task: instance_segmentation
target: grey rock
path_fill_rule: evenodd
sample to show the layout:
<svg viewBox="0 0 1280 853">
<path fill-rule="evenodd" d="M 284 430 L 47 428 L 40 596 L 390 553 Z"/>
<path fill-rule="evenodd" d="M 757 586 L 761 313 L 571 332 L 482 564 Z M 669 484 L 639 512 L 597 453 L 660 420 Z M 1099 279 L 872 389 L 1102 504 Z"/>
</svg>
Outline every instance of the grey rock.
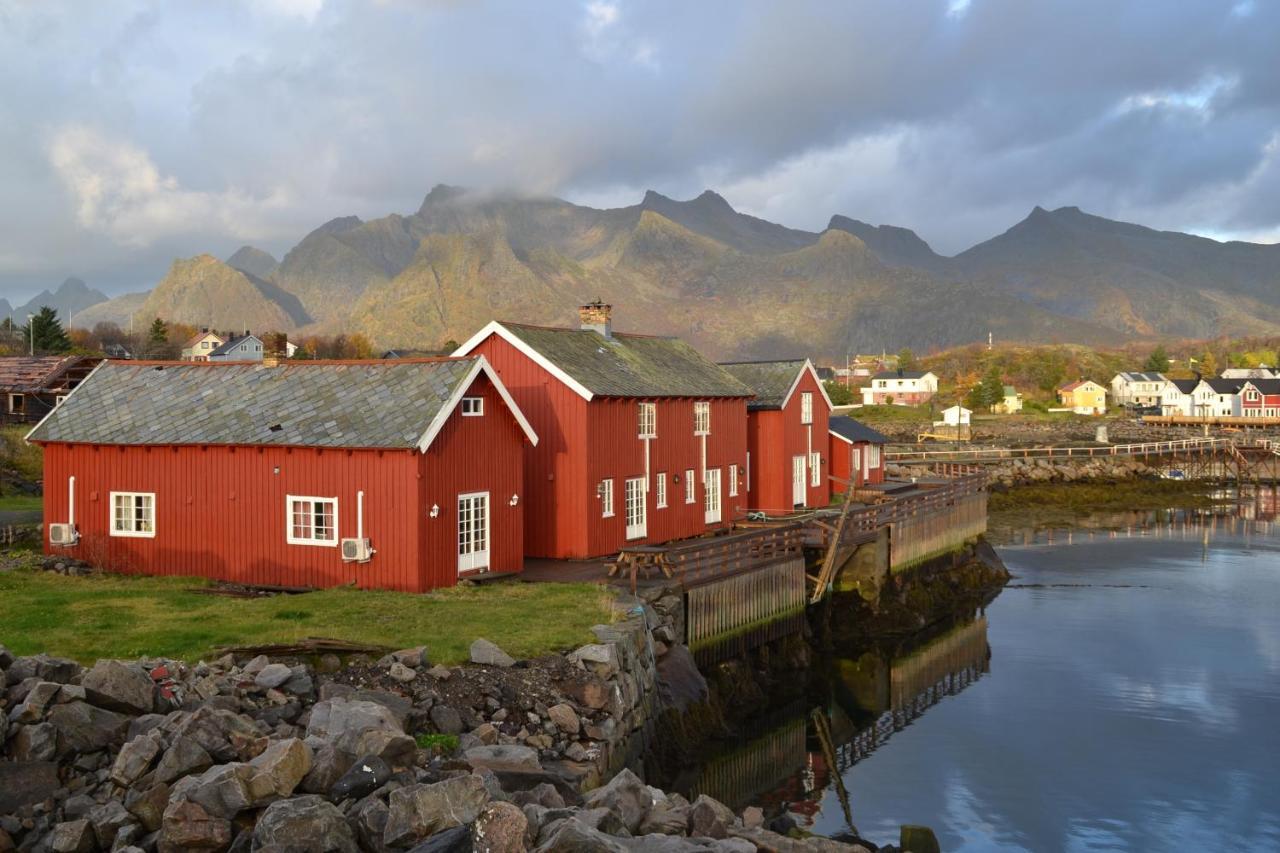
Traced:
<svg viewBox="0 0 1280 853">
<path fill-rule="evenodd" d="M 764 826 L 764 817 L 763 810 L 757 806 L 751 806 L 744 809 L 742 813 L 741 820 L 744 827 L 749 829 Z"/>
<path fill-rule="evenodd" d="M 561 731 L 569 735 L 578 735 L 580 728 L 580 720 L 574 709 L 566 703 L 559 703 L 548 708 L 547 715 L 557 727 Z"/>
<path fill-rule="evenodd" d="M 241 746 L 258 738 L 260 734 L 251 719 L 226 709 L 205 705 L 184 718 L 174 731 L 175 736 L 190 737 L 216 761 L 221 762 L 233 761 L 241 757 Z"/>
<path fill-rule="evenodd" d="M 449 706 L 437 704 L 432 707 L 429 713 L 432 723 L 438 732 L 445 734 L 460 734 L 466 729 L 461 717 L 457 710 Z"/>
<path fill-rule="evenodd" d="M 348 810 L 348 822 L 352 827 L 359 845 L 362 849 L 383 853 L 392 850 L 383 843 L 386 825 L 389 815 L 389 808 L 383 800 L 375 796 L 366 796 L 355 805 L 354 813 Z"/>
<path fill-rule="evenodd" d="M 470 658 L 473 663 L 503 667 L 509 667 L 515 664 L 515 660 L 498 646 L 487 639 L 479 638 L 472 643 L 470 649 Z"/>
<path fill-rule="evenodd" d="M 231 819 L 244 810 L 254 806 L 259 797 L 269 802 L 270 798 L 264 792 L 251 789 L 251 782 L 255 774 L 253 768 L 242 762 L 211 767 L 194 780 L 185 790 L 187 799 L 198 805 L 211 817 Z M 179 792 L 175 791 L 172 796 L 177 797 Z"/>
<path fill-rule="evenodd" d="M 657 834 L 653 835 L 619 839 L 619 843 L 634 853 L 696 853 L 705 853 L 709 850 L 715 850 L 719 841 L 710 841 L 705 844 L 695 840 L 668 835 Z M 755 852 L 755 846 L 748 843 L 751 853 Z"/>
<path fill-rule="evenodd" d="M 689 817 L 689 835 L 717 839 L 727 838 L 736 818 L 734 814 L 728 807 L 704 794 L 698 797 L 691 806 Z"/>
<path fill-rule="evenodd" d="M 416 784 L 392 791 L 389 802 L 390 812 L 383 841 L 390 846 L 407 846 L 442 830 L 474 822 L 490 798 L 482 779 L 476 774 L 451 778 L 434 784 Z"/>
<path fill-rule="evenodd" d="M 472 828 L 473 849 L 478 853 L 522 853 L 525 849 L 525 843 L 528 821 L 521 809 L 510 802 L 492 802 L 481 811 Z"/>
<path fill-rule="evenodd" d="M 0 644 L 0 671 L 6 670 L 13 664 L 15 657 L 7 648 Z M 0 684 L 2 684 L 4 680 L 0 679 Z"/>
<path fill-rule="evenodd" d="M 272 663 L 262 668 L 254 678 L 254 682 L 257 687 L 264 690 L 279 687 L 293 677 L 293 673 L 289 666 L 279 663 Z"/>
<path fill-rule="evenodd" d="M 427 674 L 438 680 L 447 681 L 452 677 L 452 670 L 446 666 L 438 664 L 427 669 Z"/>
<path fill-rule="evenodd" d="M 96 838 L 91 823 L 86 819 L 80 819 L 56 824 L 49 838 L 49 850 L 53 853 L 91 853 L 96 846 Z"/>
<path fill-rule="evenodd" d="M 537 770 L 542 769 L 537 751 L 527 746 L 511 744 L 494 744 L 474 747 L 466 750 L 462 756 L 474 767 L 487 767 L 493 769 L 514 769 Z"/>
<path fill-rule="evenodd" d="M 606 678 L 617 672 L 619 668 L 619 660 L 616 646 L 612 644 L 587 644 L 569 654 L 570 660 L 580 663 L 600 676 Z"/>
<path fill-rule="evenodd" d="M 74 702 L 69 704 L 55 706 L 48 714 L 48 721 L 58 730 L 61 746 L 70 751 L 86 753 L 121 744 L 128 729 L 130 719 L 117 713 L 82 702 Z"/>
<path fill-rule="evenodd" d="M 312 750 L 299 738 L 290 738 L 273 742 L 258 756 L 250 760 L 249 765 L 255 771 L 251 784 L 255 794 L 255 806 L 260 805 L 268 798 L 289 797 L 311 769 L 312 763 Z"/>
<path fill-rule="evenodd" d="M 720 839 L 714 840 L 710 846 L 711 849 L 720 853 L 756 853 L 757 848 L 756 844 L 741 838 L 731 838 Z"/>
<path fill-rule="evenodd" d="M 362 754 L 371 751 L 359 748 L 360 737 L 369 731 L 382 731 L 404 735 L 402 723 L 386 706 L 365 700 L 353 699 L 332 699 L 319 702 L 311 710 L 307 730 L 307 736 L 329 741 L 337 748 L 352 755 Z"/>
<path fill-rule="evenodd" d="M 321 746 L 313 751 L 312 769 L 304 779 L 300 787 L 304 792 L 318 794 L 328 794 L 332 788 L 353 765 L 353 760 L 350 754 L 340 751 L 330 743 L 319 742 Z"/>
<path fill-rule="evenodd" d="M 121 748 L 110 771 L 111 780 L 122 787 L 129 787 L 147 772 L 163 748 L 159 735 L 147 734 L 130 740 Z"/>
<path fill-rule="evenodd" d="M 113 710 L 133 715 L 150 713 L 154 709 L 155 697 L 155 686 L 149 674 L 140 666 L 113 660 L 100 660 L 82 677 L 81 684 L 93 704 Z"/>
<path fill-rule="evenodd" d="M 134 823 L 134 818 L 120 801 L 112 799 L 94 807 L 87 815 L 87 819 L 93 827 L 98 846 L 103 849 L 110 849 L 116 840 L 117 834 L 121 828 Z"/>
<path fill-rule="evenodd" d="M 639 825 L 638 832 L 641 835 L 662 834 L 667 835 L 684 835 L 687 831 L 688 827 L 690 807 L 687 803 L 669 798 L 654 804 Z"/>
<path fill-rule="evenodd" d="M 313 678 L 308 668 L 304 665 L 299 665 L 292 668 L 292 676 L 278 688 L 288 694 L 303 697 L 311 697 L 315 691 Z"/>
<path fill-rule="evenodd" d="M 170 794 L 170 786 L 166 784 L 156 784 L 145 790 L 132 789 L 127 793 L 124 804 L 127 811 L 140 822 L 147 832 L 155 832 L 161 829 L 163 817 L 168 806 Z"/>
<path fill-rule="evenodd" d="M 390 677 L 401 683 L 407 683 L 413 681 L 417 676 L 417 672 L 408 666 L 399 662 L 395 662 L 390 665 L 389 672 Z"/>
<path fill-rule="evenodd" d="M 337 801 L 348 799 L 359 799 L 365 797 L 384 785 L 392 777 L 392 769 L 381 757 L 370 755 L 358 760 L 352 766 L 332 787 L 329 792 L 330 799 Z"/>
<path fill-rule="evenodd" d="M 62 685 L 55 682 L 37 682 L 30 689 L 19 704 L 9 712 L 8 718 L 10 722 L 19 723 L 33 723 L 42 720 L 50 707 L 54 705 L 61 691 Z"/>
<path fill-rule="evenodd" d="M 61 684 L 70 683 L 83 669 L 74 661 L 50 656 L 45 654 L 17 658 L 6 670 L 7 683 L 12 685 L 32 677 Z"/>
<path fill-rule="evenodd" d="M 620 841 L 578 820 L 572 818 L 556 822 L 549 837 L 536 849 L 537 853 L 625 853 L 628 849 Z"/>
<path fill-rule="evenodd" d="M 473 850 L 472 843 L 472 832 L 470 826 L 464 825 L 439 832 L 412 848 L 408 853 L 469 853 Z"/>
<path fill-rule="evenodd" d="M 213 765 L 214 761 L 207 751 L 192 737 L 181 735 L 174 738 L 170 747 L 164 752 L 155 770 L 154 777 L 157 782 L 168 783 L 190 774 L 201 773 Z"/>
<path fill-rule="evenodd" d="M 13 758 L 20 762 L 52 761 L 57 756 L 57 729 L 48 722 L 34 725 L 19 726 L 13 735 L 10 744 L 10 752 Z"/>
<path fill-rule="evenodd" d="M 427 646 L 419 646 L 417 647 L 399 650 L 391 653 L 393 660 L 411 668 L 418 668 L 424 666 L 428 663 Z"/>
<path fill-rule="evenodd" d="M 281 853 L 359 853 L 352 830 L 337 807 L 316 795 L 303 795 L 273 803 L 260 816 L 253 831 L 253 849 L 277 851 Z"/>
<path fill-rule="evenodd" d="M 585 800 L 585 807 L 590 808 L 607 808 L 619 816 L 630 833 L 635 834 L 644 818 L 653 804 L 652 795 L 642 781 L 630 769 L 624 769 L 605 785 L 589 793 Z"/>
</svg>

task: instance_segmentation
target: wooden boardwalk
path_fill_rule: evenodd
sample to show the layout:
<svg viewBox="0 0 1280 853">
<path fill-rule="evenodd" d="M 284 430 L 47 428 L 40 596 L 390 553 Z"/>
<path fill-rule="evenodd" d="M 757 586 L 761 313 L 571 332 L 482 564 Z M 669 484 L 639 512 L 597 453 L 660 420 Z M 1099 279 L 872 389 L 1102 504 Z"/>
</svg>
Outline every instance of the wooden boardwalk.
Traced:
<svg viewBox="0 0 1280 853">
<path fill-rule="evenodd" d="M 903 465 L 942 462 L 958 462 L 977 465 L 1002 463 L 1020 459 L 1060 459 L 1126 457 L 1152 457 L 1193 453 L 1208 453 L 1225 452 L 1238 442 L 1233 438 L 1208 437 L 1150 442 L 1109 445 L 1039 447 L 988 447 L 947 450 L 921 450 L 887 451 L 884 458 L 887 463 Z"/>
</svg>

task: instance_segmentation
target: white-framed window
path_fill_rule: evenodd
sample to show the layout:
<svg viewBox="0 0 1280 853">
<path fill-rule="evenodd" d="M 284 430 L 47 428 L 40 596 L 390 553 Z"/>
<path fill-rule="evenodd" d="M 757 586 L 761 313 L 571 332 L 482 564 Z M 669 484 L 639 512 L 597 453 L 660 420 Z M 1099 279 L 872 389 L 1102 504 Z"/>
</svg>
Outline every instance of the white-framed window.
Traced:
<svg viewBox="0 0 1280 853">
<path fill-rule="evenodd" d="M 684 475 L 684 488 L 685 504 L 691 504 L 695 502 L 696 496 L 694 478 L 694 469 L 686 469 Z"/>
<path fill-rule="evenodd" d="M 625 535 L 628 540 L 644 538 L 647 534 L 646 480 L 642 477 L 628 479 L 624 481 L 624 512 L 626 527 Z"/>
<path fill-rule="evenodd" d="M 639 402 L 637 412 L 638 420 L 638 438 L 656 438 L 656 404 L 651 402 Z"/>
<path fill-rule="evenodd" d="M 601 502 L 601 517 L 607 518 L 614 516 L 614 492 L 612 479 L 605 479 L 600 482 L 599 489 L 599 494 Z"/>
<path fill-rule="evenodd" d="M 204 349 L 209 349 L 211 345 L 212 344 L 208 341 L 203 341 L 200 346 Z"/>
<path fill-rule="evenodd" d="M 698 401 L 693 404 L 694 408 L 694 431 L 695 435 L 708 435 L 710 432 L 710 403 L 706 401 Z"/>
<path fill-rule="evenodd" d="M 880 467 L 881 448 L 877 445 L 869 445 L 867 449 L 868 461 L 868 468 L 875 469 Z"/>
<path fill-rule="evenodd" d="M 481 397 L 464 397 L 461 402 L 461 413 L 463 416 L 474 417 L 482 416 L 484 412 L 484 399 Z"/>
<path fill-rule="evenodd" d="M 800 404 L 801 402 L 801 424 L 813 424 L 813 393 L 805 391 L 801 393 Z"/>
<path fill-rule="evenodd" d="M 728 471 L 728 493 L 730 497 L 736 497 L 738 494 L 738 471 L 739 469 L 737 464 L 730 464 Z"/>
<path fill-rule="evenodd" d="M 860 447 L 853 447 L 851 453 L 851 479 L 856 480 L 857 475 L 862 471 L 862 456 Z"/>
<path fill-rule="evenodd" d="M 656 501 L 656 508 L 667 508 L 667 476 L 665 472 L 661 472 L 656 475 L 655 493 Z"/>
<path fill-rule="evenodd" d="M 337 546 L 338 542 L 337 522 L 338 516 L 338 501 L 336 497 L 319 497 L 286 495 L 286 540 L 288 544 L 328 546 Z"/>
<path fill-rule="evenodd" d="M 821 453 L 812 451 L 809 455 L 810 481 L 810 486 L 815 488 L 821 486 Z"/>
<path fill-rule="evenodd" d="M 110 536 L 139 537 L 153 538 L 155 534 L 155 493 L 110 492 L 111 518 Z"/>
</svg>

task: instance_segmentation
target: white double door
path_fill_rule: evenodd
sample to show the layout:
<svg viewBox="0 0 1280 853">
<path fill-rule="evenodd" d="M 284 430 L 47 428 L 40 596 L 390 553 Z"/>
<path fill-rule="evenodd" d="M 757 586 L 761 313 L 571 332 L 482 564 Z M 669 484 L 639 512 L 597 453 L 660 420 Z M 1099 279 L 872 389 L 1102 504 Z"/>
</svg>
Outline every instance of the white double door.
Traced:
<svg viewBox="0 0 1280 853">
<path fill-rule="evenodd" d="M 490 527 L 489 492 L 461 494 L 458 499 L 458 573 L 488 569 L 490 563 Z"/>
<path fill-rule="evenodd" d="M 704 486 L 705 494 L 704 507 L 706 524 L 712 524 L 720 522 L 722 516 L 721 469 L 715 468 L 704 471 Z"/>
<path fill-rule="evenodd" d="M 631 540 L 645 538 L 647 534 L 647 512 L 646 501 L 647 487 L 646 478 L 628 478 L 624 483 L 624 506 L 626 526 L 626 539 Z"/>
</svg>

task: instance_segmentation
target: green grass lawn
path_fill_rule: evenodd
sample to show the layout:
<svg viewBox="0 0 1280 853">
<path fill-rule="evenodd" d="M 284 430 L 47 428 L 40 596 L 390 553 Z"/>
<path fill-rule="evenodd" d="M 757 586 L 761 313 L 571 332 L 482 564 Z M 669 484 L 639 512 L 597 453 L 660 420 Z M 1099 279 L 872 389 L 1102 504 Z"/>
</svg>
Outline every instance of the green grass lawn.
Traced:
<svg viewBox="0 0 1280 853">
<path fill-rule="evenodd" d="M 0 573 L 0 642 L 16 654 L 46 652 L 88 664 L 99 658 L 169 657 L 191 661 L 210 656 L 217 647 L 288 642 L 307 637 L 325 637 L 398 648 L 426 645 L 432 662 L 455 663 L 467 660 L 471 641 L 486 636 L 517 658 L 563 650 L 592 641 L 590 626 L 611 620 L 608 593 L 593 584 L 541 584 L 505 582 L 440 590 L 424 595 L 344 589 L 252 599 L 205 595 L 190 591 L 207 583 L 200 579 L 103 575 L 71 577 L 22 568 Z"/>
<path fill-rule="evenodd" d="M 0 495 L 0 511 L 15 511 L 38 510 L 42 510 L 42 497 L 38 496 L 20 495 Z"/>
</svg>

